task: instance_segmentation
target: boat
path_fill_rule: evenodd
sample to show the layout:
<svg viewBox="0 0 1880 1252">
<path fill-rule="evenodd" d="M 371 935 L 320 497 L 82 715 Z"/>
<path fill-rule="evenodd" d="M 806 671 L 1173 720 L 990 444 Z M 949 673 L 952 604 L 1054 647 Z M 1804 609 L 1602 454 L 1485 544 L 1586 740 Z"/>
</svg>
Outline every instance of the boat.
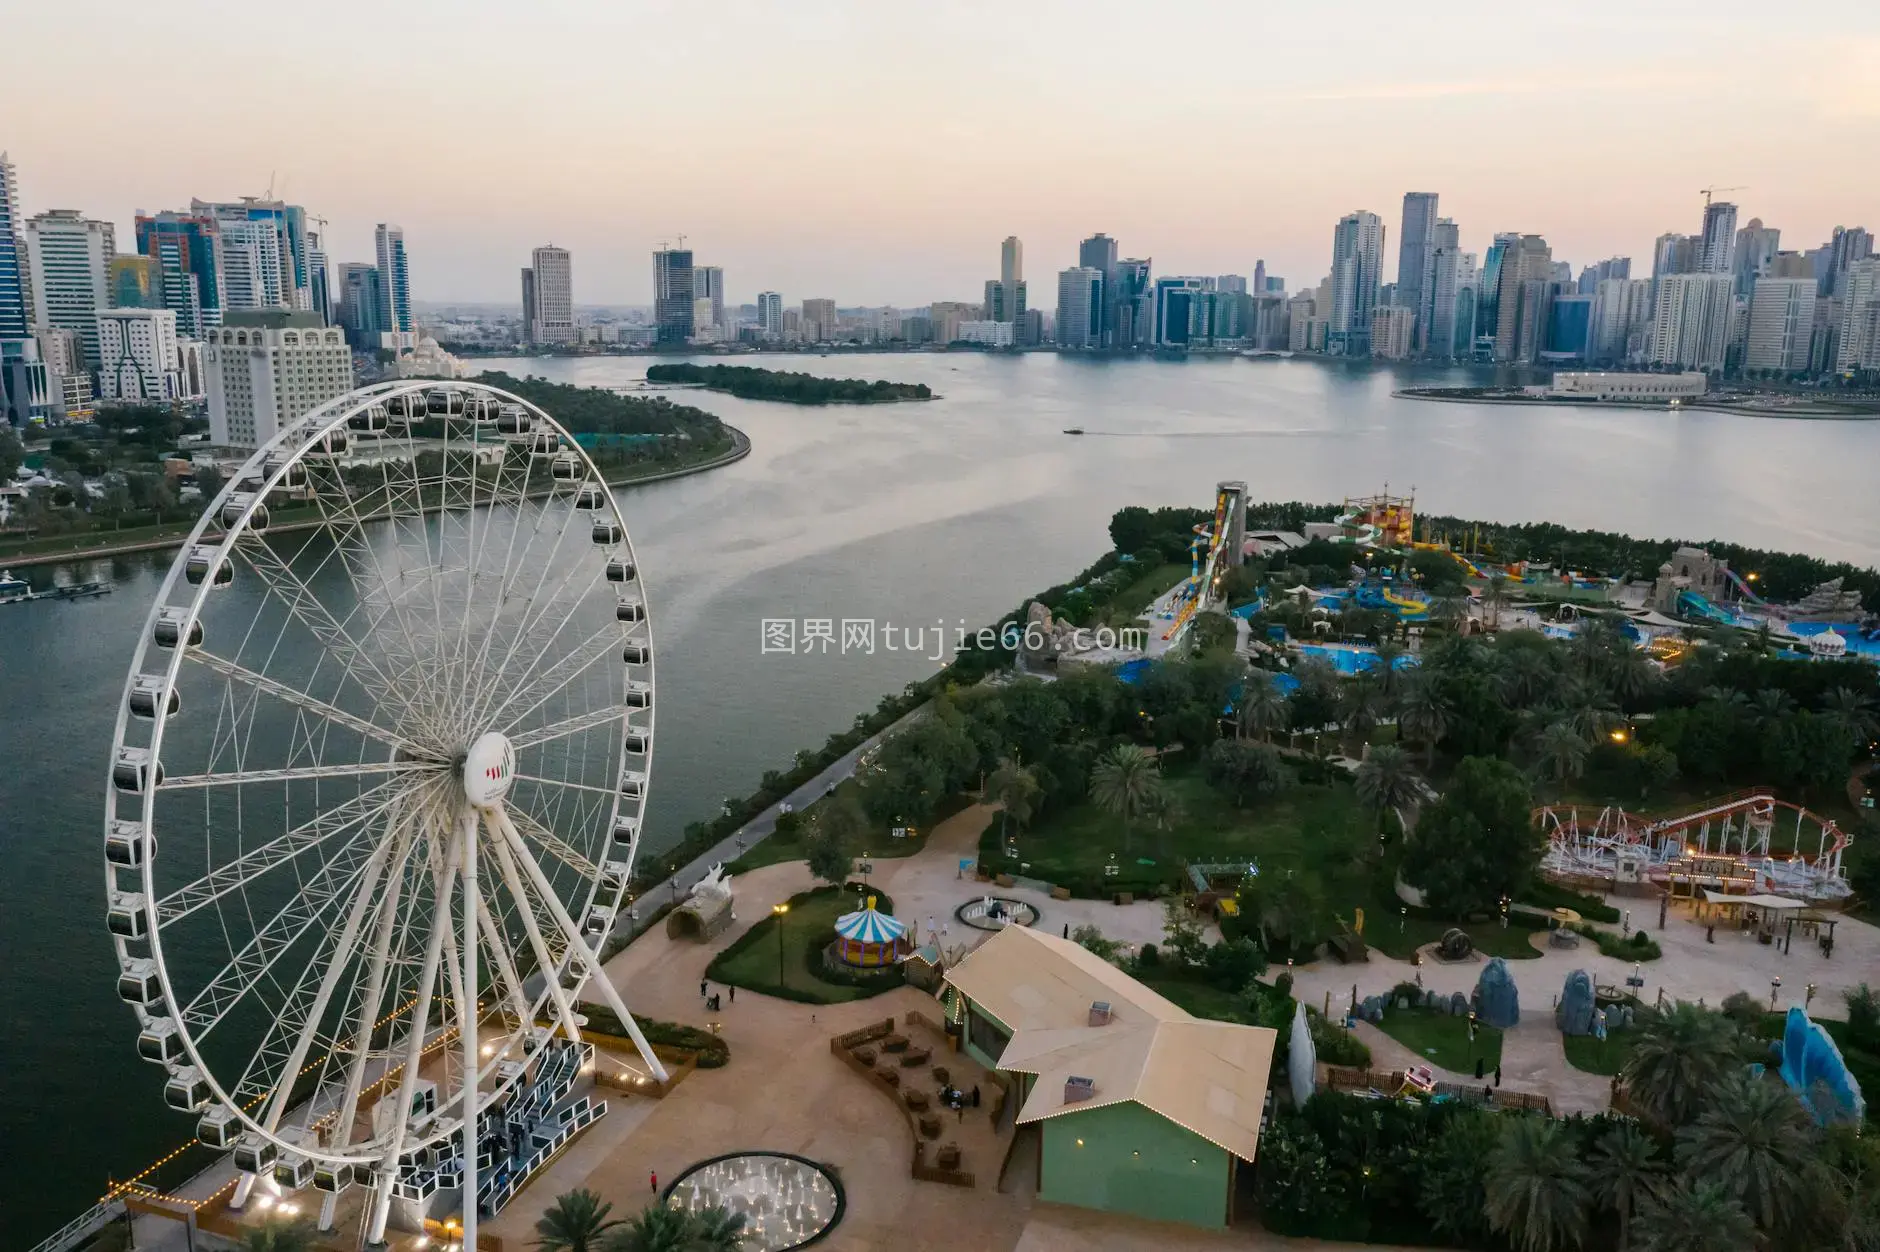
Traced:
<svg viewBox="0 0 1880 1252">
<path fill-rule="evenodd" d="M 52 587 L 42 591 L 33 591 L 29 583 L 8 572 L 0 573 L 0 604 L 26 602 L 45 599 L 74 599 L 109 594 L 115 589 L 114 584 L 107 581 L 97 581 Z"/>
<path fill-rule="evenodd" d="M 1065 428 L 1062 433 L 1069 435 L 1082 435 L 1086 432 L 1081 427 Z"/>
<path fill-rule="evenodd" d="M 0 604 L 14 600 L 31 598 L 31 587 L 28 582 L 15 576 L 11 571 L 0 572 Z"/>
</svg>

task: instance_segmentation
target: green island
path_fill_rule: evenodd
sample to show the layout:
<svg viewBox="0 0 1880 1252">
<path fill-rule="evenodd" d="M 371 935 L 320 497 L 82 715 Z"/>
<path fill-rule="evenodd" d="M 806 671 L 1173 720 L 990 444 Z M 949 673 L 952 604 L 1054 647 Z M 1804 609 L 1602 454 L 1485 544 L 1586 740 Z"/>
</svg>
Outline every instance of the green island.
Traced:
<svg viewBox="0 0 1880 1252">
<path fill-rule="evenodd" d="M 37 470 L 49 483 L 27 491 L 0 532 L 0 560 L 25 565 L 176 546 L 197 523 L 203 503 L 224 486 L 223 467 L 192 464 L 191 456 L 208 450 L 199 441 L 208 422 L 161 405 L 102 408 L 93 424 L 60 428 L 52 437 L 25 444 L 12 431 L 0 429 L 0 481 L 10 481 L 21 464 Z M 593 460 L 609 484 L 616 486 L 710 468 L 740 458 L 750 447 L 743 434 L 714 415 L 661 397 L 627 395 L 487 371 L 476 380 L 511 392 L 551 412 Z M 270 509 L 277 529 L 318 524 L 321 515 L 316 505 L 284 500 Z M 345 472 L 366 490 L 383 479 L 377 469 L 357 468 Z M 442 437 L 441 418 L 414 424 L 413 435 L 420 439 Z M 479 472 L 494 478 L 493 466 Z"/>
<path fill-rule="evenodd" d="M 837 379 L 802 373 L 743 366 L 673 363 L 648 366 L 646 376 L 648 383 L 694 385 L 746 399 L 775 401 L 804 405 L 847 404 L 872 404 L 930 400 L 935 398 L 928 384 L 895 383 L 883 380 Z"/>
</svg>

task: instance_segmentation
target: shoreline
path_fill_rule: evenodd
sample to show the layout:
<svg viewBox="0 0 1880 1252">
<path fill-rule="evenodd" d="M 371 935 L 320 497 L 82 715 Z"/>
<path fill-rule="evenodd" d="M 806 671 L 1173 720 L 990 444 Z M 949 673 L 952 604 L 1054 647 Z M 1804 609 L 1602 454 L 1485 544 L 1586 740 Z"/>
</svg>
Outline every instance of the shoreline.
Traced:
<svg viewBox="0 0 1880 1252">
<path fill-rule="evenodd" d="M 177 534 L 124 543 L 98 545 L 63 551 L 12 556 L 0 555 L 0 566 L 10 569 L 78 563 L 181 548 L 190 536 L 187 529 Z M 733 436 L 734 445 L 728 452 L 698 464 L 641 476 L 605 481 L 609 488 L 638 486 L 685 477 L 734 464 L 748 456 L 752 449 L 751 439 L 742 430 L 728 423 L 722 423 Z M 291 522 L 271 528 L 271 533 L 292 533 L 321 527 L 324 521 Z M 531 499 L 546 495 L 548 491 L 531 493 Z M 360 519 L 364 521 L 382 520 L 382 516 Z"/>
<path fill-rule="evenodd" d="M 842 406 L 861 407 L 903 403 L 936 401 L 942 398 L 938 393 L 925 396 L 905 396 L 882 399 L 843 400 L 796 400 L 785 397 L 742 395 L 732 389 L 703 383 L 647 382 L 642 386 L 645 391 L 677 390 L 710 392 L 748 401 L 786 404 L 798 407 L 823 407 Z"/>
<path fill-rule="evenodd" d="M 1880 421 L 1880 408 L 1867 412 L 1825 412 L 1742 404 L 1697 401 L 1675 404 L 1650 400 L 1591 400 L 1583 398 L 1558 398 L 1547 396 L 1485 396 L 1446 394 L 1438 389 L 1392 389 L 1392 398 L 1439 403 L 1482 404 L 1537 407 L 1573 407 L 1595 409 L 1627 409 L 1664 412 L 1699 411 L 1784 420 L 1831 421 Z"/>
</svg>

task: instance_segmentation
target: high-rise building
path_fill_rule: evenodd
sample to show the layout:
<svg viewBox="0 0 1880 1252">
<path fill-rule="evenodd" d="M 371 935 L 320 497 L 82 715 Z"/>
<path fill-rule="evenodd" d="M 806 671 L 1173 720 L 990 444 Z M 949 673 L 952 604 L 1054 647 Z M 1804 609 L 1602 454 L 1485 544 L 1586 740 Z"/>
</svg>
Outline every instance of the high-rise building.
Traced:
<svg viewBox="0 0 1880 1252">
<path fill-rule="evenodd" d="M 1876 341 L 1875 309 L 1880 309 L 1880 258 L 1869 256 L 1853 261 L 1837 279 L 1837 297 L 1842 307 L 1835 353 L 1835 368 L 1840 371 L 1862 371 L 1880 368 L 1880 341 Z"/>
<path fill-rule="evenodd" d="M 535 270 L 530 267 L 523 267 L 520 272 L 520 279 L 522 312 L 520 338 L 523 343 L 533 343 L 536 324 L 538 320 L 536 282 Z"/>
<path fill-rule="evenodd" d="M 1706 205 L 1699 237 L 1700 249 L 1698 271 L 1708 273 L 1733 273 L 1733 261 L 1737 230 L 1737 205 L 1728 202 L 1714 201 Z"/>
<path fill-rule="evenodd" d="M 1022 242 L 1015 236 L 1008 236 L 1001 244 L 1001 267 L 1000 280 L 1008 284 L 1023 281 Z"/>
<path fill-rule="evenodd" d="M 1022 321 L 1027 309 L 1027 297 L 1026 284 L 1023 277 L 1022 244 L 1016 236 L 1009 236 L 1002 242 L 1000 278 L 988 280 L 985 285 L 984 314 L 986 320 L 1016 323 Z"/>
<path fill-rule="evenodd" d="M 1497 233 L 1490 247 L 1485 252 L 1479 278 L 1476 311 L 1477 336 L 1473 355 L 1478 359 L 1492 359 L 1494 338 L 1499 319 L 1499 285 L 1502 258 L 1520 238 L 1519 233 Z"/>
<path fill-rule="evenodd" d="M 88 368 L 99 361 L 97 312 L 110 306 L 106 269 L 115 254 L 115 235 L 112 223 L 82 217 L 78 210 L 59 209 L 40 214 L 27 221 L 26 236 L 34 303 L 33 321 L 36 325 L 70 330 L 79 336 Z"/>
<path fill-rule="evenodd" d="M 330 282 L 330 262 L 324 243 L 324 220 L 318 220 L 319 230 L 309 226 L 306 233 L 307 244 L 308 286 L 311 309 L 321 316 L 323 323 L 331 324 L 333 317 L 333 306 Z"/>
<path fill-rule="evenodd" d="M 1106 328 L 1106 343 L 1115 350 L 1130 350 L 1150 344 L 1154 319 L 1154 296 L 1151 278 L 1152 264 L 1151 259 L 1127 258 L 1118 261 L 1114 271 L 1114 279 L 1108 301 L 1108 322 Z"/>
<path fill-rule="evenodd" d="M 1478 278 L 1474 254 L 1463 251 L 1456 242 L 1439 242 L 1432 250 L 1426 273 L 1426 313 L 1419 317 L 1418 325 L 1423 338 L 1423 352 L 1438 360 L 1469 359 L 1475 334 Z"/>
<path fill-rule="evenodd" d="M 781 294 L 772 290 L 758 293 L 756 311 L 757 321 L 760 329 L 766 337 L 781 341 L 783 337 L 783 303 Z"/>
<path fill-rule="evenodd" d="M 165 309 L 137 308 L 111 308 L 95 313 L 97 323 L 99 398 L 117 403 L 166 403 L 185 398 L 175 312 Z"/>
<path fill-rule="evenodd" d="M 1546 316 L 1554 279 L 1551 249 L 1542 236 L 1529 234 L 1512 236 L 1504 246 L 1498 263 L 1493 357 L 1498 362 L 1536 362 L 1545 341 Z"/>
<path fill-rule="evenodd" d="M 1341 218 L 1335 227 L 1333 244 L 1332 301 L 1328 326 L 1326 352 L 1336 355 L 1369 356 L 1370 318 L 1377 301 L 1386 231 L 1378 214 L 1360 210 Z"/>
<path fill-rule="evenodd" d="M 222 309 L 293 309 L 323 311 L 315 309 L 314 237 L 302 206 L 245 196 L 236 202 L 191 201 L 190 215 L 208 219 L 219 239 L 218 259 L 222 268 Z"/>
<path fill-rule="evenodd" d="M 1720 372 L 1725 364 L 1734 319 L 1733 276 L 1725 271 L 1662 276 L 1657 282 L 1649 362 L 1685 369 Z"/>
<path fill-rule="evenodd" d="M 1081 266 L 1063 270 L 1059 273 L 1055 335 L 1060 348 L 1087 350 L 1100 348 L 1103 343 L 1101 330 L 1104 290 L 1104 271 L 1094 266 Z"/>
<path fill-rule="evenodd" d="M 805 342 L 818 343 L 833 341 L 838 329 L 836 302 L 831 298 L 813 298 L 803 300 L 801 308 L 800 335 Z"/>
<path fill-rule="evenodd" d="M 1114 320 L 1115 276 L 1118 260 L 1118 247 L 1116 241 L 1103 233 L 1099 233 L 1080 241 L 1078 267 L 1096 269 L 1102 276 L 1102 288 L 1095 331 L 1102 346 L 1113 347 L 1111 329 Z"/>
<path fill-rule="evenodd" d="M 1200 297 L 1213 288 L 1213 279 L 1193 276 L 1167 276 L 1153 280 L 1154 344 L 1159 347 L 1185 347 L 1194 339 L 1206 333 L 1207 315 Z"/>
<path fill-rule="evenodd" d="M 416 330 L 411 305 L 407 253 L 402 227 L 395 224 L 378 223 L 375 228 L 375 250 L 379 275 L 380 304 L 378 314 L 381 332 L 409 336 Z"/>
<path fill-rule="evenodd" d="M 135 254 L 121 254 L 112 258 L 106 268 L 107 307 L 128 308 L 154 308 L 163 307 L 160 273 L 153 258 Z"/>
<path fill-rule="evenodd" d="M 1653 280 L 1612 277 L 1601 280 L 1595 290 L 1590 314 L 1589 361 L 1605 364 L 1642 361 L 1648 347 L 1653 313 Z"/>
<path fill-rule="evenodd" d="M 338 325 L 343 328 L 346 341 L 354 350 L 364 352 L 377 350 L 381 342 L 380 336 L 385 329 L 379 319 L 383 304 L 382 275 L 375 266 L 363 263 L 342 263 L 339 268 L 339 290 Z"/>
<path fill-rule="evenodd" d="M 231 311 L 208 338 L 204 361 L 212 442 L 220 446 L 251 449 L 267 443 L 282 429 L 315 408 L 353 389 L 351 354 L 339 329 L 323 327 L 313 311 Z"/>
<path fill-rule="evenodd" d="M 137 252 L 151 258 L 158 272 L 162 306 L 176 313 L 179 336 L 195 339 L 203 338 L 207 329 L 220 324 L 223 311 L 220 241 L 213 219 L 194 213 L 166 212 L 150 215 L 139 211 L 135 218 Z"/>
<path fill-rule="evenodd" d="M 1221 292 L 1246 294 L 1249 290 L 1248 281 L 1244 276 L 1232 274 L 1224 274 L 1216 278 L 1216 290 Z"/>
<path fill-rule="evenodd" d="M 1847 228 L 1835 226 L 1831 240 L 1820 248 L 1820 263 L 1817 270 L 1819 294 L 1825 297 L 1838 295 L 1842 279 L 1855 262 L 1865 259 L 1873 253 L 1873 237 L 1866 229 L 1859 227 Z"/>
<path fill-rule="evenodd" d="M 529 329 L 530 342 L 540 344 L 569 344 L 576 340 L 572 298 L 572 259 L 569 250 L 551 245 L 536 248 L 531 256 L 534 290 L 534 318 Z"/>
<path fill-rule="evenodd" d="M 1584 362 L 1589 354 L 1591 319 L 1594 296 L 1579 294 L 1576 290 L 1556 284 L 1549 301 L 1546 336 L 1540 354 L 1540 360 L 1559 363 Z"/>
<path fill-rule="evenodd" d="M 1755 278 L 1750 302 L 1748 330 L 1743 365 L 1746 370 L 1787 374 L 1804 372 L 1808 369 L 1817 290 L 1813 276 L 1773 277 L 1766 274 Z"/>
<path fill-rule="evenodd" d="M 1371 334 L 1372 354 L 1377 358 L 1389 360 L 1406 360 L 1413 352 L 1415 314 L 1410 308 L 1398 305 L 1380 305 L 1373 312 Z"/>
<path fill-rule="evenodd" d="M 32 301 L 27 292 L 29 265 L 21 233 L 20 207 L 16 168 L 5 151 L 0 151 L 0 339 L 23 339 L 28 336 L 32 314 Z"/>
<path fill-rule="evenodd" d="M 693 254 L 690 249 L 661 248 L 653 253 L 655 285 L 654 317 L 656 342 L 661 345 L 683 345 L 695 335 L 695 290 Z"/>
<path fill-rule="evenodd" d="M 940 301 L 929 305 L 928 316 L 931 326 L 932 341 L 943 346 L 959 340 L 962 336 L 961 328 L 963 324 L 982 320 L 982 306 L 966 302 Z"/>
<path fill-rule="evenodd" d="M 701 323 L 706 326 L 719 327 L 724 326 L 724 269 L 719 266 L 695 266 L 694 271 L 694 299 L 708 301 L 708 315 Z"/>
<path fill-rule="evenodd" d="M 1655 281 L 1667 275 L 1697 272 L 1701 271 L 1702 237 L 1671 232 L 1658 236 L 1654 246 L 1652 277 Z"/>
<path fill-rule="evenodd" d="M 1438 193 L 1408 191 L 1403 198 L 1396 287 L 1393 299 L 1396 305 L 1411 310 L 1414 315 L 1427 313 L 1429 295 L 1427 273 L 1432 252 L 1437 245 Z M 1413 330 L 1413 348 L 1427 340 L 1427 325 Z"/>
<path fill-rule="evenodd" d="M 1735 294 L 1743 300 L 1752 297 L 1756 279 L 1766 274 L 1779 248 L 1780 232 L 1778 228 L 1764 227 L 1760 218 L 1752 218 L 1749 223 L 1736 233 L 1733 255 L 1733 271 L 1735 278 Z"/>
</svg>

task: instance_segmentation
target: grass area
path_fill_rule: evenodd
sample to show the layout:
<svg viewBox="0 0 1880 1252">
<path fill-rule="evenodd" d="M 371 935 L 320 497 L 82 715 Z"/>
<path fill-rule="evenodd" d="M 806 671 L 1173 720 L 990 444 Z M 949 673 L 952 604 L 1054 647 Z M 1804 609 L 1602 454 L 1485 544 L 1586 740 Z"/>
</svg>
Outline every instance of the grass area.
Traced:
<svg viewBox="0 0 1880 1252">
<path fill-rule="evenodd" d="M 1476 950 L 1487 956 L 1499 956 L 1505 959 L 1536 959 L 1542 954 L 1530 942 L 1533 931 L 1512 922 L 1505 928 L 1496 920 L 1459 923 L 1422 909 L 1408 908 L 1391 893 L 1374 891 L 1364 904 L 1367 920 L 1363 937 L 1369 946 L 1395 959 L 1408 961 L 1418 948 L 1438 942 L 1448 930 L 1458 926 L 1470 935 Z"/>
<path fill-rule="evenodd" d="M 1485 1073 L 1500 1066 L 1503 1033 L 1498 1029 L 1478 1024 L 1476 1038 L 1471 1045 L 1468 1018 L 1422 1008 L 1391 1008 L 1386 1009 L 1379 1029 L 1432 1064 L 1458 1073 L 1473 1074 L 1476 1061 L 1481 1060 Z"/>
<path fill-rule="evenodd" d="M 1618 1074 L 1628 1061 L 1639 1039 L 1639 1032 L 1635 1029 L 1608 1034 L 1606 1039 L 1600 1040 L 1590 1035 L 1580 1036 L 1563 1036 L 1562 1042 L 1566 1058 L 1570 1065 L 1585 1072 L 1608 1076 Z"/>
<path fill-rule="evenodd" d="M 727 867 L 728 873 L 739 874 L 764 866 L 806 859 L 805 843 L 809 827 L 818 808 L 833 798 L 825 795 L 801 811 L 806 822 L 793 833 L 774 832 L 734 859 Z M 897 839 L 885 833 L 878 839 L 871 838 L 856 853 L 858 861 L 865 852 L 871 862 L 911 857 L 923 849 L 928 835 L 933 827 L 976 802 L 976 797 L 963 793 L 946 798 L 938 805 L 933 822 L 913 835 Z M 859 801 L 858 784 L 851 777 L 838 785 L 832 797 Z"/>
<path fill-rule="evenodd" d="M 1099 618 L 1105 625 L 1129 625 L 1158 597 L 1191 573 L 1190 564 L 1165 563 L 1150 568 L 1126 585 L 1100 607 Z"/>
<path fill-rule="evenodd" d="M 791 897 L 786 913 L 764 917 L 710 962 L 706 979 L 803 1003 L 840 1003 L 868 997 L 902 984 L 898 966 L 879 976 L 857 978 L 854 983 L 833 980 L 821 966 L 821 949 L 833 939 L 836 918 L 857 908 L 857 893 L 827 886 Z M 877 890 L 876 905 L 881 912 L 892 914 L 892 900 Z"/>
<path fill-rule="evenodd" d="M 1222 1021 L 1255 1024 L 1256 1018 L 1246 996 L 1225 990 L 1207 981 L 1199 971 L 1160 967 L 1153 969 L 1136 969 L 1131 972 L 1133 977 L 1196 1017 Z"/>
</svg>

